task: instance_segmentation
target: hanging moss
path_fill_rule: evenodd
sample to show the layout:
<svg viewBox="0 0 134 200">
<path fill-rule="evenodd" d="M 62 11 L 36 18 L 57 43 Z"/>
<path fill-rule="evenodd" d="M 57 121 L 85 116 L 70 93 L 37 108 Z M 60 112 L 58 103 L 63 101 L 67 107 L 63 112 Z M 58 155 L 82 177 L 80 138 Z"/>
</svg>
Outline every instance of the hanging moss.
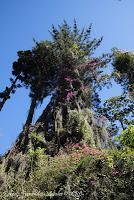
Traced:
<svg viewBox="0 0 134 200">
<path fill-rule="evenodd" d="M 77 135 L 75 136 L 81 140 L 85 140 L 84 141 L 92 146 L 95 146 L 95 143 L 93 137 L 93 131 L 88 121 L 90 117 L 91 119 L 91 113 L 90 111 L 90 115 L 87 113 L 83 111 L 80 111 L 74 110 L 70 112 L 69 117 L 68 127 L 71 133 Z"/>
</svg>

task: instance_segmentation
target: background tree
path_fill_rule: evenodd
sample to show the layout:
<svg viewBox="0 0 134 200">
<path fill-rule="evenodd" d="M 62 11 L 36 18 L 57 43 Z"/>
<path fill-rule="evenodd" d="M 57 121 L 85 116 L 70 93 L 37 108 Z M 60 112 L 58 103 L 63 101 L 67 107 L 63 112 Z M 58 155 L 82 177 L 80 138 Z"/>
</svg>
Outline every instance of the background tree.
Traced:
<svg viewBox="0 0 134 200">
<path fill-rule="evenodd" d="M 116 49 L 114 49 L 113 52 L 113 64 L 112 62 L 114 69 L 114 73 L 115 81 L 117 81 L 122 86 L 126 93 L 127 90 L 132 98 L 133 96 L 134 98 L 134 54 L 133 52 L 123 51 Z"/>
<path fill-rule="evenodd" d="M 133 149 L 134 147 L 134 125 L 129 125 L 127 129 L 123 131 L 121 135 L 119 137 L 119 141 L 120 141 L 122 146 L 124 147 L 128 147 Z"/>
<path fill-rule="evenodd" d="M 102 109 L 100 109 L 100 113 L 106 117 L 109 121 L 110 123 L 110 131 L 112 135 L 116 135 L 114 134 L 118 132 L 118 127 L 122 129 L 123 130 L 127 128 L 128 126 L 129 125 L 134 123 L 134 105 L 132 100 L 128 98 L 127 97 L 126 95 L 123 95 L 119 96 L 113 97 L 105 101 L 105 102 Z M 120 126 L 118 125 L 119 123 L 120 125 Z"/>
<path fill-rule="evenodd" d="M 113 59 L 112 63 L 113 67 L 113 71 L 110 78 L 114 78 L 115 81 L 122 86 L 123 90 L 123 94 L 120 96 L 113 97 L 107 100 L 104 104 L 102 109 L 100 109 L 102 114 L 106 116 L 110 123 L 110 132 L 114 134 L 118 133 L 120 126 L 123 130 L 127 128 L 129 124 L 133 124 L 134 122 L 134 104 L 133 100 L 134 92 L 134 56 L 133 52 L 122 51 L 117 49 L 113 49 L 113 55 L 112 59 Z"/>
</svg>

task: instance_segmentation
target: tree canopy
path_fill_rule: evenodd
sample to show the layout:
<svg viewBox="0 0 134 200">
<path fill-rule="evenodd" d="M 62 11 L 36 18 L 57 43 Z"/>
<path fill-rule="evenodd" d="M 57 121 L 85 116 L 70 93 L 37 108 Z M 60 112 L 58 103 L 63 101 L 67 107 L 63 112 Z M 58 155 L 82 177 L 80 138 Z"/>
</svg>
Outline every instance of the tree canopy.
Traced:
<svg viewBox="0 0 134 200">
<path fill-rule="evenodd" d="M 99 57 L 96 57 L 93 55 L 96 48 L 101 44 L 102 38 L 98 39 L 91 39 L 91 25 L 86 29 L 80 31 L 77 25 L 76 21 L 74 21 L 73 27 L 69 26 L 65 20 L 62 25 L 58 26 L 58 28 L 52 26 L 50 33 L 53 39 L 49 41 L 48 40 L 37 42 L 35 40 L 35 45 L 32 50 L 20 51 L 18 53 L 18 60 L 13 63 L 12 70 L 12 74 L 15 78 L 15 80 L 19 81 L 19 86 L 23 86 L 30 89 L 29 95 L 31 98 L 31 103 L 26 123 L 28 126 L 32 121 L 34 111 L 39 102 L 42 103 L 44 98 L 51 94 L 58 94 L 59 101 L 65 101 L 69 103 L 73 100 L 77 105 L 80 104 L 88 104 L 88 106 L 95 105 L 99 104 L 99 99 L 96 88 L 101 86 L 101 80 L 102 68 L 108 63 L 110 59 L 110 55 L 106 54 Z"/>
<path fill-rule="evenodd" d="M 10 98 L 11 94 L 15 92 L 17 88 L 22 87 L 29 88 L 29 96 L 31 99 L 31 103 L 25 125 L 29 126 L 32 122 L 33 117 L 35 110 L 39 103 L 42 103 L 45 97 L 52 95 L 53 102 L 54 100 L 57 106 L 63 105 L 72 109 L 93 108 L 96 115 L 101 115 L 108 119 L 111 124 L 110 132 L 118 131 L 116 122 L 120 122 L 122 129 L 126 129 L 129 124 L 133 123 L 133 100 L 128 97 L 127 90 L 131 98 L 133 95 L 133 75 L 134 57 L 132 52 L 126 52 L 116 49 L 113 50 L 113 55 L 109 54 L 103 54 L 97 58 L 94 53 L 101 43 L 102 39 L 91 39 L 91 31 L 92 27 L 91 25 L 86 29 L 79 30 L 76 21 L 74 20 L 73 26 L 69 26 L 65 20 L 59 27 L 55 27 L 53 24 L 50 31 L 51 36 L 51 40 L 46 40 L 38 42 L 34 40 L 34 47 L 30 50 L 18 51 L 18 59 L 13 63 L 12 68 L 11 86 L 6 88 L 0 95 L 1 100 L 0 105 L 0 110 L 2 109 L 6 101 Z M 124 90 L 124 94 L 117 97 L 113 97 L 107 100 L 102 108 L 100 108 L 100 102 L 101 102 L 98 91 L 111 82 L 111 77 L 114 77 L 114 80 L 122 86 Z M 113 67 L 113 72 L 111 76 L 108 74 L 104 74 L 104 69 L 111 60 L 113 59 L 112 63 Z"/>
</svg>

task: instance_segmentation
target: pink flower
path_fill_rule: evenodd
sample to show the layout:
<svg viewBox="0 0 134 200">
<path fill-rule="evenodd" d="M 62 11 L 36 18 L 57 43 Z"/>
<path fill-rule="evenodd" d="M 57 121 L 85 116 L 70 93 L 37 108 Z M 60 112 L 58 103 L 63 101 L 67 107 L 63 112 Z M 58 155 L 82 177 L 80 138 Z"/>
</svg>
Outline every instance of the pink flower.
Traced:
<svg viewBox="0 0 134 200">
<path fill-rule="evenodd" d="M 66 100 L 68 101 L 73 97 L 75 96 L 75 92 L 71 91 L 67 93 Z"/>
<path fill-rule="evenodd" d="M 99 62 L 95 60 L 91 61 L 88 63 L 90 66 L 94 66 L 98 64 L 99 64 Z"/>
<path fill-rule="evenodd" d="M 75 80 L 70 77 L 65 77 L 65 80 L 69 82 L 70 84 Z"/>
<path fill-rule="evenodd" d="M 112 173 L 110 174 L 113 176 L 119 175 L 118 174 L 118 172 L 117 171 L 113 169 Z"/>
<path fill-rule="evenodd" d="M 82 148 L 80 147 L 82 146 L 78 143 L 77 143 L 73 145 L 73 148 L 78 149 Z"/>
<path fill-rule="evenodd" d="M 81 156 L 81 154 L 76 152 L 74 152 L 71 156 L 75 158 L 80 158 Z"/>
<path fill-rule="evenodd" d="M 90 149 L 87 147 L 86 147 L 83 149 L 85 154 L 89 154 L 90 153 Z"/>
</svg>

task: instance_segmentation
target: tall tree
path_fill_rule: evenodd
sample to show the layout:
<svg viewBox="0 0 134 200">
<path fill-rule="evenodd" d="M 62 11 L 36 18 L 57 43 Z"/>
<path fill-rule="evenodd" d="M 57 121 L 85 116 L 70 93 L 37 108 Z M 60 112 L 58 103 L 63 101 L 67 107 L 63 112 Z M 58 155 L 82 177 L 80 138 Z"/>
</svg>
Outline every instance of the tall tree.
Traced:
<svg viewBox="0 0 134 200">
<path fill-rule="evenodd" d="M 19 51 L 18 54 L 18 61 L 13 63 L 13 70 L 12 72 L 15 77 L 18 77 L 19 74 L 19 79 L 21 82 L 21 84 L 30 89 L 30 93 L 29 95 L 31 98 L 31 104 L 29 110 L 29 111 L 25 125 L 28 126 L 32 121 L 35 109 L 38 103 L 43 101 L 44 98 L 49 95 L 52 90 L 54 84 L 53 80 L 54 74 L 52 67 L 53 67 L 54 58 L 52 49 L 50 46 L 49 42 L 46 41 L 41 43 L 40 44 L 36 43 L 36 47 L 33 48 L 32 51 L 28 50 L 29 51 Z"/>
<path fill-rule="evenodd" d="M 18 51 L 18 61 L 13 63 L 13 75 L 17 78 L 19 74 L 19 79 L 23 85 L 30 88 L 31 103 L 28 116 L 26 122 L 27 127 L 32 121 L 33 116 L 36 105 L 37 106 L 38 102 L 42 102 L 44 98 L 53 92 L 59 91 L 65 94 L 60 94 L 63 98 L 67 98 L 69 95 L 76 99 L 81 93 L 81 97 L 80 99 L 84 98 L 83 91 L 86 90 L 86 96 L 88 87 L 90 84 L 90 91 L 88 88 L 88 96 L 90 93 L 89 101 L 91 104 L 91 95 L 94 101 L 99 101 L 99 97 L 92 95 L 92 91 L 96 87 L 97 79 L 97 75 L 101 74 L 101 70 L 99 70 L 99 66 L 104 66 L 109 60 L 108 55 L 104 55 L 98 59 L 94 57 L 90 58 L 96 48 L 101 44 L 102 38 L 98 40 L 94 39 L 90 41 L 91 24 L 88 29 L 80 31 L 77 26 L 76 21 L 72 31 L 71 28 L 64 20 L 64 23 L 59 27 L 59 31 L 56 27 L 52 26 L 51 33 L 52 37 L 52 41 L 44 41 L 36 44 L 32 50 L 22 51 Z M 59 84 L 65 82 L 68 84 L 64 87 Z M 70 84 L 71 84 L 69 88 L 66 87 Z"/>
<path fill-rule="evenodd" d="M 110 55 L 106 54 L 96 58 L 93 54 L 95 49 L 101 44 L 102 38 L 98 40 L 96 39 L 91 40 L 90 33 L 91 35 L 91 25 L 88 29 L 80 31 L 75 22 L 73 29 L 65 22 L 57 28 L 53 26 L 51 31 L 52 39 L 52 44 L 55 56 L 57 58 L 56 63 L 55 89 L 50 103 L 44 111 L 40 117 L 37 122 L 41 122 L 44 123 L 45 132 L 48 133 L 46 139 L 51 139 L 55 136 L 58 141 L 58 147 L 67 140 L 66 139 L 78 141 L 77 131 L 71 130 L 69 131 L 70 128 L 68 124 L 69 120 L 69 116 L 72 110 L 77 110 L 79 114 L 84 108 L 93 108 L 93 102 L 99 99 L 97 95 L 94 95 L 97 87 L 99 87 L 104 80 L 102 77 L 102 70 L 110 60 Z M 60 132 L 65 132 L 66 133 L 60 136 Z"/>
<path fill-rule="evenodd" d="M 44 137 L 49 144 L 46 151 L 51 155 L 53 155 L 59 150 L 60 146 L 64 146 L 68 142 L 77 142 L 84 140 L 93 146 L 97 146 L 101 148 L 109 147 L 109 138 L 108 134 L 103 127 L 100 127 L 92 116 L 91 108 L 98 106 L 99 101 L 99 97 L 97 93 L 97 89 L 104 85 L 105 79 L 103 73 L 103 69 L 111 59 L 110 54 L 104 54 L 98 58 L 93 54 L 97 47 L 101 44 L 102 38 L 98 39 L 91 39 L 91 24 L 88 29 L 79 30 L 75 21 L 73 27 L 70 27 L 65 20 L 62 25 L 57 28 L 53 25 L 50 31 L 52 37 L 51 41 L 36 42 L 35 47 L 31 50 L 18 52 L 18 60 L 13 65 L 13 74 L 16 78 L 17 74 L 22 74 L 19 78 L 21 84 L 30 89 L 31 103 L 27 120 L 26 121 L 26 127 L 30 128 L 29 124 L 31 123 L 35 108 L 38 103 L 43 101 L 45 97 L 51 94 L 52 97 L 50 102 L 36 122 L 36 127 L 41 124 L 39 128 L 35 131 L 43 133 Z M 30 139 L 30 131 L 26 133 L 22 133 L 16 143 L 15 149 L 27 149 Z M 101 129 L 103 133 L 99 133 Z"/>
</svg>

